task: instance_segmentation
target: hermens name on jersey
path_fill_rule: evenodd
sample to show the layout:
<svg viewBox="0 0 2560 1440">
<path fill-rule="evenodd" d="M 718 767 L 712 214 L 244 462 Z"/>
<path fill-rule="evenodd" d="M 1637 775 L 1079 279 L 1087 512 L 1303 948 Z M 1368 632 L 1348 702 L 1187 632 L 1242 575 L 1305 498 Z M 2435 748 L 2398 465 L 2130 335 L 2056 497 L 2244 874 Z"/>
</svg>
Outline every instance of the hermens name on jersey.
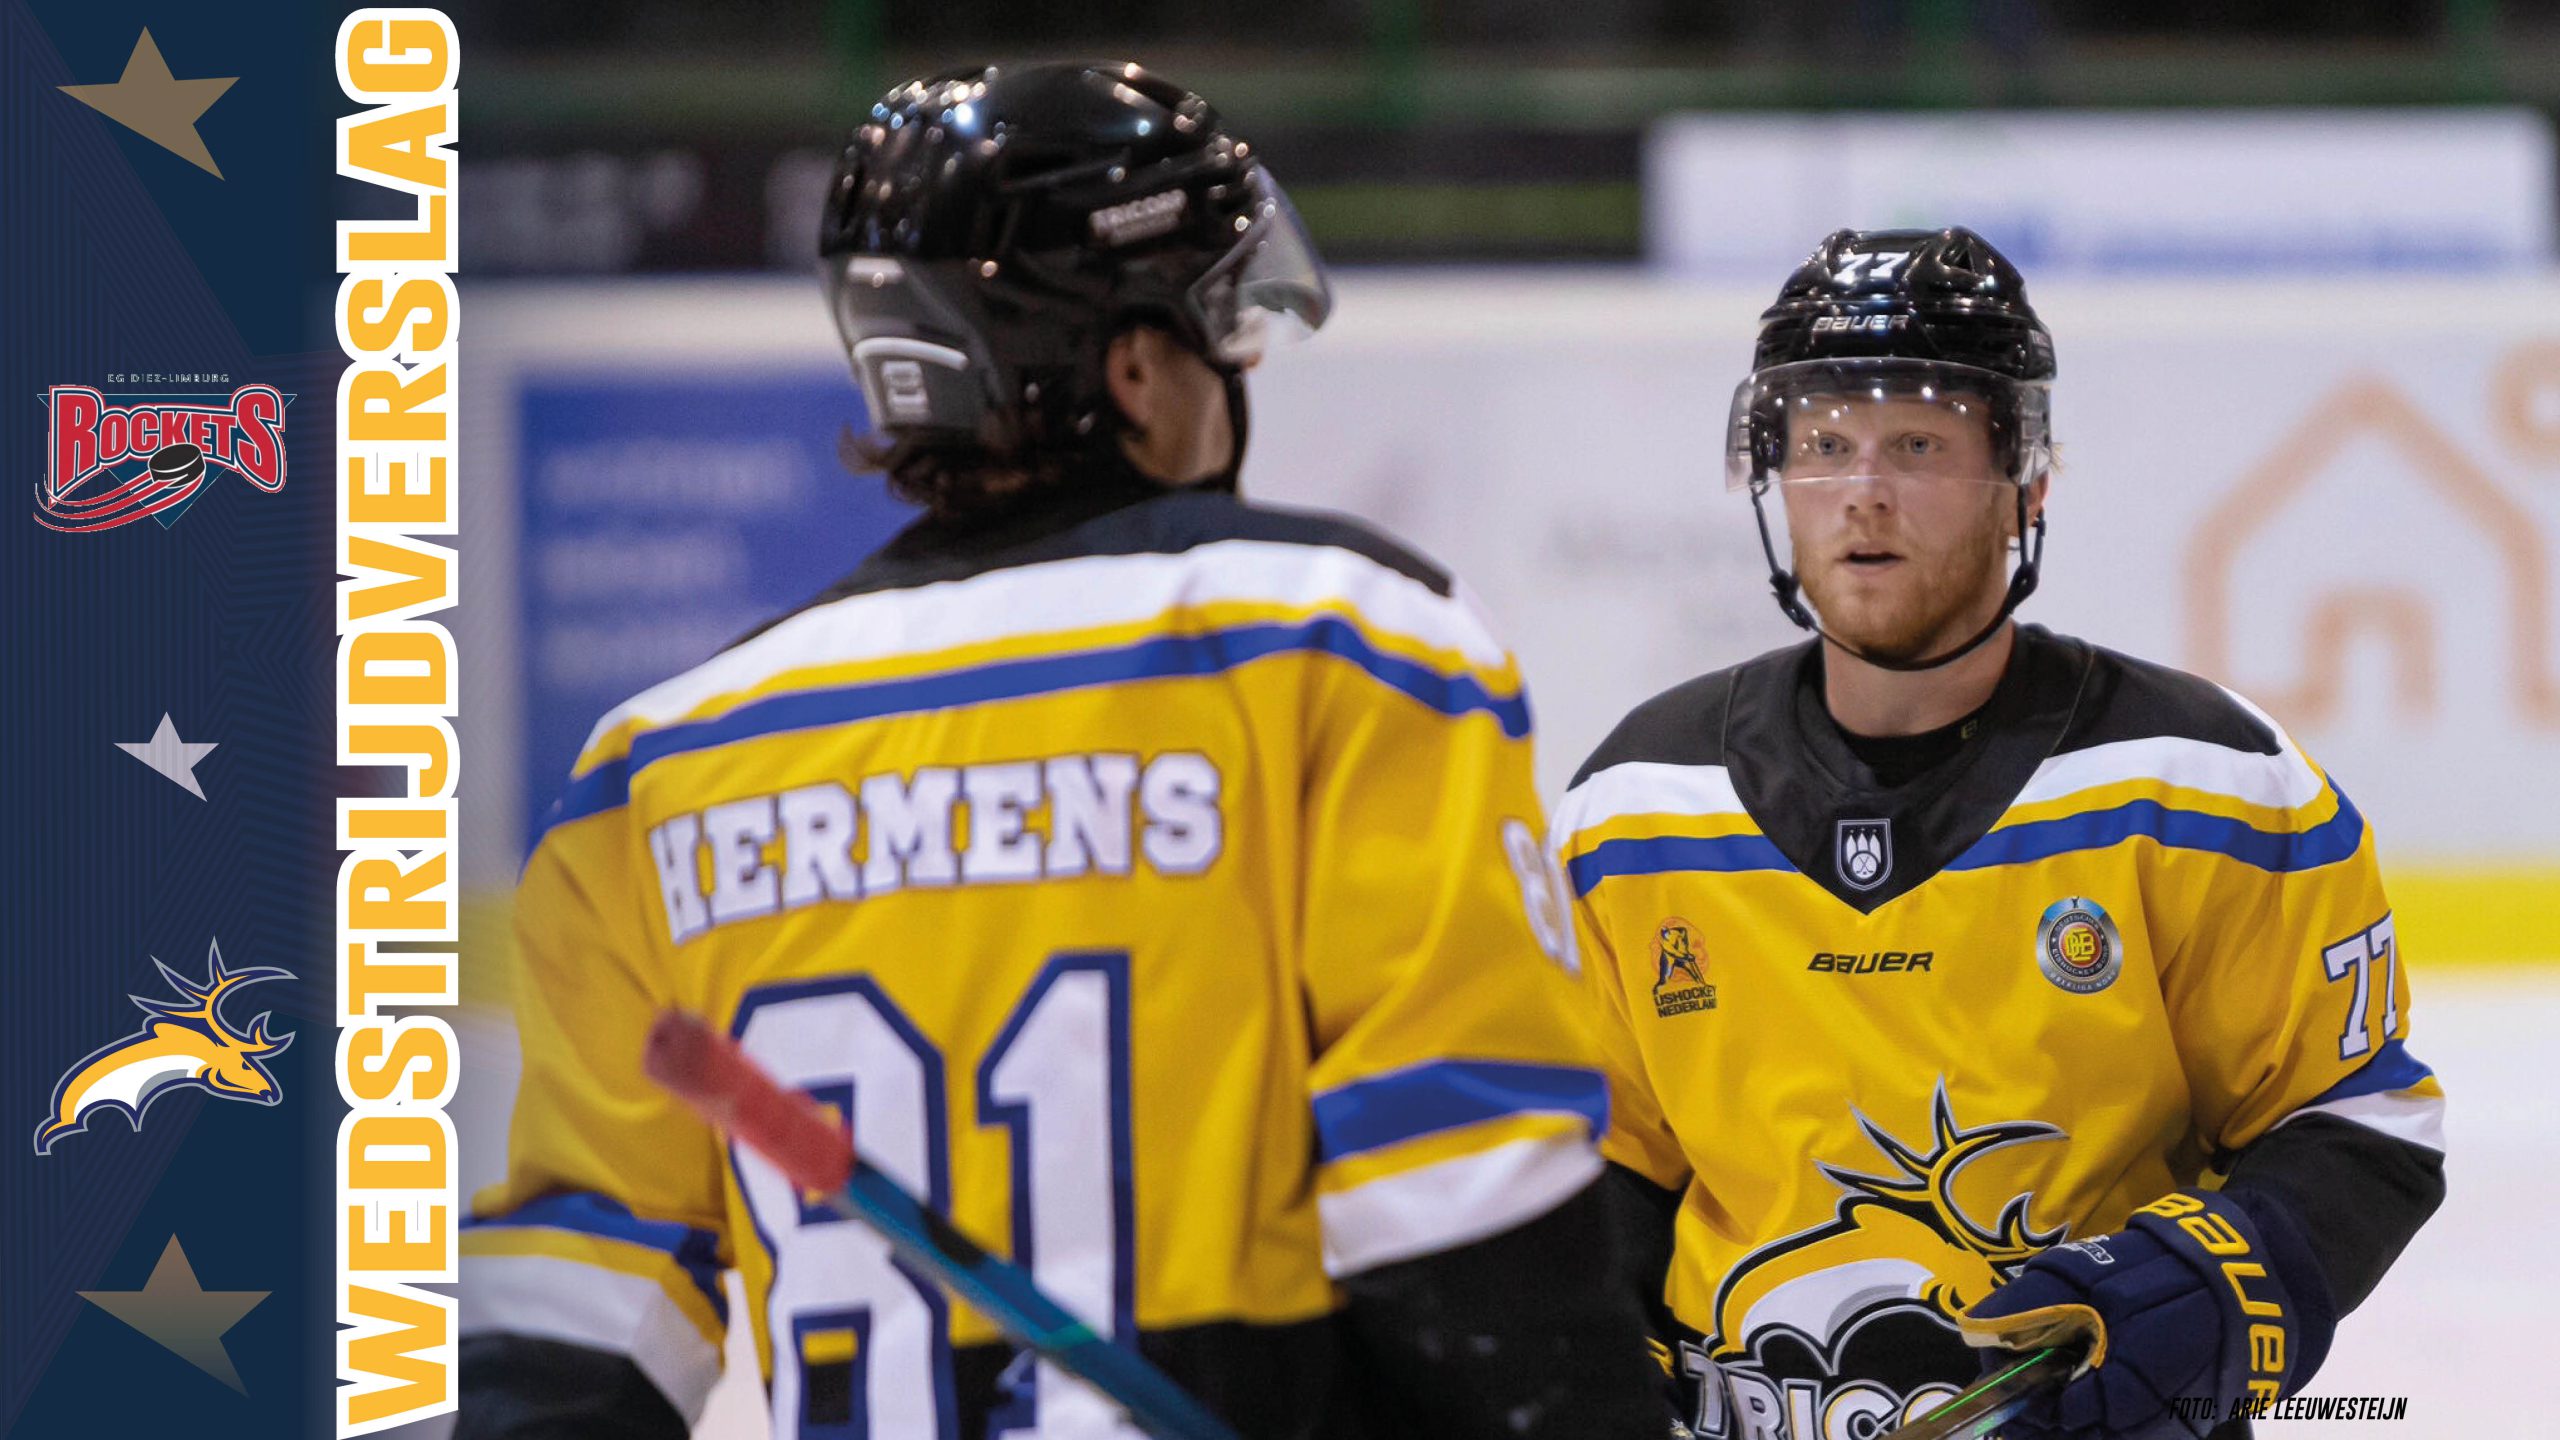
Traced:
<svg viewBox="0 0 2560 1440">
<path fill-rule="evenodd" d="M 682 943 L 715 927 L 826 901 L 857 901 L 912 887 L 995 884 L 1130 874 L 1137 856 L 1158 874 L 1184 876 L 1206 871 L 1222 850 L 1221 777 L 1214 764 L 1198 752 L 1167 752 L 1142 763 L 1134 753 L 1104 752 L 869 775 L 853 786 L 831 781 L 730 801 L 670 817 L 648 831 L 672 942 Z"/>
</svg>

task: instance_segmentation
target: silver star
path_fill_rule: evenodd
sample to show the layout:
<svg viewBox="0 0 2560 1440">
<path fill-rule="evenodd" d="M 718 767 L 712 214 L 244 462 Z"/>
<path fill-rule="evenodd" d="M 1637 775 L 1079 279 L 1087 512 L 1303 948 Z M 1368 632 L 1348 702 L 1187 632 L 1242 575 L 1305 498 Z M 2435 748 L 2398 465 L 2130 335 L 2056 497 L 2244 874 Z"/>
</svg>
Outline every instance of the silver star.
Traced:
<svg viewBox="0 0 2560 1440">
<path fill-rule="evenodd" d="M 208 798 L 193 774 L 193 767 L 218 744 L 181 741 L 169 715 L 165 712 L 154 735 L 148 742 L 114 742 L 116 746 L 200 799 Z"/>
</svg>

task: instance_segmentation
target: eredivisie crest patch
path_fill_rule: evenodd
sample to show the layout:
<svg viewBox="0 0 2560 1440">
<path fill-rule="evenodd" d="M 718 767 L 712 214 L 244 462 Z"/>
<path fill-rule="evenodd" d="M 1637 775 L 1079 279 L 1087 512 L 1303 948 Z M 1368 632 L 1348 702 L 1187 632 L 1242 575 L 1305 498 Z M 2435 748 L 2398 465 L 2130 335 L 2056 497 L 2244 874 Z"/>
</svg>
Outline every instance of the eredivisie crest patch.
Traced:
<svg viewBox="0 0 2560 1440">
<path fill-rule="evenodd" d="M 1885 819 L 1859 819 L 1838 821 L 1835 842 L 1835 864 L 1842 882 L 1856 891 L 1871 891 L 1886 882 L 1892 872 L 1893 854 L 1890 821 Z"/>
</svg>

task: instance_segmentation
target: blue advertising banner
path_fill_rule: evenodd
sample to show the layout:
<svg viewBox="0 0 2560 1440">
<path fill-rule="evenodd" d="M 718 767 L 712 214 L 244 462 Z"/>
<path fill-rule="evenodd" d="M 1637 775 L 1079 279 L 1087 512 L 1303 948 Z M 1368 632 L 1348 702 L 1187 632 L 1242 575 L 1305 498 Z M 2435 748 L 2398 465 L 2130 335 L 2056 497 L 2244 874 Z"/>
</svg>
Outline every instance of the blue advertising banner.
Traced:
<svg viewBox="0 0 2560 1440">
<path fill-rule="evenodd" d="M 519 412 L 519 571 L 527 849 L 595 722 L 614 705 L 708 657 L 746 632 L 804 602 L 851 569 L 913 515 L 875 477 L 849 475 L 839 453 L 842 440 L 866 426 L 859 394 L 842 367 L 706 377 L 659 370 L 531 377 L 522 385 Z"/>
</svg>

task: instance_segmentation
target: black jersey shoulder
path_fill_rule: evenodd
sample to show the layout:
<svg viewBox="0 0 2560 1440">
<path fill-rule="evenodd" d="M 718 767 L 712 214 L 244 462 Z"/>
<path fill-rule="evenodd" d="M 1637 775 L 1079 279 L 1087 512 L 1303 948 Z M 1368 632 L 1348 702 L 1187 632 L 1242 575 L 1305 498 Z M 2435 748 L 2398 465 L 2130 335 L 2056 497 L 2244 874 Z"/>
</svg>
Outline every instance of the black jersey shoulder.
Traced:
<svg viewBox="0 0 2560 1440">
<path fill-rule="evenodd" d="M 955 523 L 928 518 L 910 525 L 849 574 L 807 602 L 738 638 L 742 642 L 801 611 L 852 596 L 960 580 L 1000 570 L 1095 556 L 1178 554 L 1219 541 L 1240 540 L 1332 548 L 1354 553 L 1447 597 L 1454 583 L 1450 572 L 1352 517 L 1326 512 L 1259 505 L 1222 491 L 1172 490 L 1141 480 L 1062 487 L 1062 494 L 991 519 Z"/>
<path fill-rule="evenodd" d="M 2187 672 L 2091 645 L 2092 661 L 2085 680 L 2086 691 L 2056 752 L 2068 752 L 2119 741 L 2160 738 L 2186 739 L 2272 757 L 2283 752 L 2277 732 L 2220 686 Z"/>
<path fill-rule="evenodd" d="M 1612 765 L 1635 762 L 1686 765 L 1724 764 L 1729 707 L 1738 682 L 1764 668 L 1791 670 L 1802 663 L 1809 643 L 1775 650 L 1739 665 L 1701 675 L 1673 686 L 1640 703 L 1624 717 L 1581 766 L 1572 779 L 1573 787 Z"/>
</svg>

